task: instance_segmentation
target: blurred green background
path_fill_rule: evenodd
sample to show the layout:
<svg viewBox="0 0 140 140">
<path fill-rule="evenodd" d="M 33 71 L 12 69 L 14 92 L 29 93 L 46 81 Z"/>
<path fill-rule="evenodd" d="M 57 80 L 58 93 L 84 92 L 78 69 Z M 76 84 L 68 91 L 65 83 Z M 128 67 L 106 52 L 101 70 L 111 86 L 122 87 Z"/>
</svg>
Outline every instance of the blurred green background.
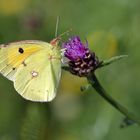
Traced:
<svg viewBox="0 0 140 140">
<path fill-rule="evenodd" d="M 97 71 L 96 73 L 102 84 L 111 96 L 138 116 L 140 117 L 140 88 L 139 84 L 140 76 L 140 7 L 140 0 L 79 0 L 33 0 L 0 0 L 0 44 L 19 40 L 32 39 L 42 40 L 49 42 L 54 37 L 56 18 L 59 14 L 60 18 L 59 34 L 71 28 L 73 29 L 72 34 L 78 34 L 83 40 L 87 38 L 91 50 L 95 51 L 100 59 L 106 59 L 116 55 L 127 54 L 130 56 L 129 57 Z M 92 89 L 82 93 L 79 88 L 87 83 L 86 79 L 73 76 L 67 72 L 63 72 L 58 94 L 52 102 L 48 103 L 36 103 L 24 100 L 21 96 L 16 93 L 12 83 L 2 76 L 0 76 L 0 140 L 119 140 L 140 140 L 140 127 L 136 125 L 131 126 L 121 129 L 120 125 L 124 116 L 121 114 L 105 101 Z"/>
</svg>

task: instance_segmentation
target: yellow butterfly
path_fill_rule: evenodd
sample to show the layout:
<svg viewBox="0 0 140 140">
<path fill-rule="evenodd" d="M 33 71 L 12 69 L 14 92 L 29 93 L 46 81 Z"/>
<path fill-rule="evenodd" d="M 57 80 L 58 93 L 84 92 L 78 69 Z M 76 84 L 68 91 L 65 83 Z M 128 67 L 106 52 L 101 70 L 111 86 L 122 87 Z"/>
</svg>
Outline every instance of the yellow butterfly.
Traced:
<svg viewBox="0 0 140 140">
<path fill-rule="evenodd" d="M 13 81 L 15 89 L 20 95 L 26 99 L 33 101 L 37 101 L 44 102 L 50 101 L 55 97 L 57 90 L 61 74 L 61 51 L 55 39 L 50 43 L 34 40 L 25 40 L 27 41 L 22 41 L 6 44 L 4 44 L 0 45 L 0 73 L 2 74 L 10 80 Z"/>
</svg>

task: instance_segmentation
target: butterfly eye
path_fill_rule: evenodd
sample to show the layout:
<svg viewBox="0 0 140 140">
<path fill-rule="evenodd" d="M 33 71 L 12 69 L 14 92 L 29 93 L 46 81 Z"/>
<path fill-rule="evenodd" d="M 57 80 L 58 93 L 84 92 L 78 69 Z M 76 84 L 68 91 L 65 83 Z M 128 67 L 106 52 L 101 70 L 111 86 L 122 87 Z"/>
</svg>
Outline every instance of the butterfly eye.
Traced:
<svg viewBox="0 0 140 140">
<path fill-rule="evenodd" d="M 25 51 L 21 48 L 20 47 L 18 51 L 20 52 L 18 53 L 23 53 Z"/>
</svg>

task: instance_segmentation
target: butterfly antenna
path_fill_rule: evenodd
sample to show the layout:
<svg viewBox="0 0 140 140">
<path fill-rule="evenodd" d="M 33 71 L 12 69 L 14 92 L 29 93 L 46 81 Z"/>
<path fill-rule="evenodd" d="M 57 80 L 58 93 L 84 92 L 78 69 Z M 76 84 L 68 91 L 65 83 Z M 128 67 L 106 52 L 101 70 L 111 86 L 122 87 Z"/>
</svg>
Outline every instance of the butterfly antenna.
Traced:
<svg viewBox="0 0 140 140">
<path fill-rule="evenodd" d="M 57 36 L 55 36 L 57 37 L 52 40 L 49 42 L 53 45 L 56 45 L 59 40 L 60 42 L 62 35 L 63 37 L 66 33 L 68 35 L 70 31 L 71 33 L 72 29 L 70 29 L 66 31 L 65 32 Z"/>
<path fill-rule="evenodd" d="M 57 17 L 56 25 L 55 34 L 55 38 L 57 38 L 58 34 L 58 29 L 60 18 L 60 16 Z"/>
<path fill-rule="evenodd" d="M 73 29 L 70 29 L 66 31 L 58 36 L 58 38 L 60 38 L 66 34 L 68 35 L 72 30 Z"/>
</svg>

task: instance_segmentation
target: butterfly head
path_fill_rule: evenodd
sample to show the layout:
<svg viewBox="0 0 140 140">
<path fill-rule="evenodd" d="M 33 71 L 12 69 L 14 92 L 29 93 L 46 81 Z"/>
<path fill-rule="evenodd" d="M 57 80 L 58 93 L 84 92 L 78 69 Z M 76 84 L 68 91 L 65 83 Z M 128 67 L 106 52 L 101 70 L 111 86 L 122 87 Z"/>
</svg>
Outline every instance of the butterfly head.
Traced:
<svg viewBox="0 0 140 140">
<path fill-rule="evenodd" d="M 67 34 L 73 30 L 71 29 L 69 30 L 68 30 L 65 32 L 61 34 L 52 40 L 51 39 L 50 44 L 53 46 L 57 46 L 61 40 L 62 38 L 61 37 L 65 35 L 66 34 Z"/>
<path fill-rule="evenodd" d="M 53 46 L 57 46 L 59 42 L 61 39 L 60 37 L 56 37 L 58 38 L 54 38 L 54 39 L 50 41 L 50 44 Z"/>
</svg>

